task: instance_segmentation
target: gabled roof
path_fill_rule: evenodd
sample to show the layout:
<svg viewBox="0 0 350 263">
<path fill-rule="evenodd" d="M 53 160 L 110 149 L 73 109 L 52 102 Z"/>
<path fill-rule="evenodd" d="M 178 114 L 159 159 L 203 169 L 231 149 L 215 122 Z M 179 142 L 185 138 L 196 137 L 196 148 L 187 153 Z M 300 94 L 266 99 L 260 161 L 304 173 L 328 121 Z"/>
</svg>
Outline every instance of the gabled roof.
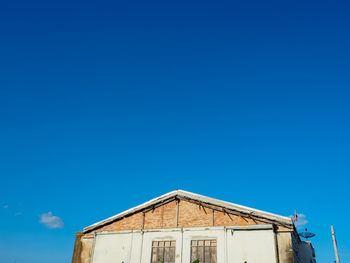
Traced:
<svg viewBox="0 0 350 263">
<path fill-rule="evenodd" d="M 176 190 L 153 199 L 140 205 L 130 209 L 111 217 L 96 223 L 84 228 L 84 233 L 89 232 L 95 229 L 128 216 L 138 212 L 151 210 L 158 206 L 174 200 L 179 199 L 186 200 L 190 202 L 194 202 L 207 207 L 211 207 L 221 209 L 221 211 L 255 219 L 284 226 L 290 228 L 294 228 L 293 222 L 291 218 L 278 215 L 247 207 L 224 201 L 181 190 Z"/>
</svg>

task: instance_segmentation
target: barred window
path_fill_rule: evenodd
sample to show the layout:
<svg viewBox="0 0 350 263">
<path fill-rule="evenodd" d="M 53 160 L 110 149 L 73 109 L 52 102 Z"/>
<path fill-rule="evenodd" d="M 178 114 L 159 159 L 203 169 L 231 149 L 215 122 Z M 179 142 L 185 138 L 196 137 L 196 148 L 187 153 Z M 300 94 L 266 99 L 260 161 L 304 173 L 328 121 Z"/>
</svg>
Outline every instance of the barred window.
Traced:
<svg viewBox="0 0 350 263">
<path fill-rule="evenodd" d="M 206 263 L 216 263 L 217 261 L 217 244 L 216 240 L 192 240 L 191 243 L 191 263 L 193 262 Z"/>
<path fill-rule="evenodd" d="M 175 246 L 176 242 L 171 240 L 169 241 L 153 241 L 152 244 L 152 250 L 151 263 L 175 263 Z"/>
</svg>

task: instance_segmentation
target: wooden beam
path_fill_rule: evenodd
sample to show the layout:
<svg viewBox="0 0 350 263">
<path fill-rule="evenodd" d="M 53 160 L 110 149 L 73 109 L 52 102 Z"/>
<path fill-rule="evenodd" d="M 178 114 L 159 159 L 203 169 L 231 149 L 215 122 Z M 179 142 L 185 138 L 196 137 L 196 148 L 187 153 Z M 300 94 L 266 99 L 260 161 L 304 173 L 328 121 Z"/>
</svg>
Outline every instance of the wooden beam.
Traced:
<svg viewBox="0 0 350 263">
<path fill-rule="evenodd" d="M 214 209 L 212 209 L 212 226 L 215 226 L 215 222 L 214 213 Z"/>
<path fill-rule="evenodd" d="M 246 213 L 240 212 L 230 209 L 224 208 L 201 202 L 189 198 L 183 197 L 179 197 L 179 199 L 183 200 L 197 204 L 199 204 L 208 208 L 212 209 L 216 211 L 229 213 L 232 215 L 241 216 L 241 217 L 254 219 L 264 223 L 280 225 L 290 229 L 292 228 L 292 226 L 286 225 L 275 220 L 266 219 L 256 215 L 252 215 L 251 213 Z"/>
<path fill-rule="evenodd" d="M 176 213 L 175 222 L 175 226 L 178 227 L 179 212 L 179 204 L 180 200 L 178 199 L 176 199 Z"/>
<path fill-rule="evenodd" d="M 224 215 L 226 213 L 230 219 L 232 222 L 233 220 L 230 215 L 229 212 L 228 214 L 224 208 Z"/>
<path fill-rule="evenodd" d="M 144 229 L 145 221 L 145 212 L 142 212 L 142 231 Z"/>
<path fill-rule="evenodd" d="M 164 214 L 164 205 L 160 208 L 162 209 L 161 212 L 161 228 L 163 228 Z"/>
<path fill-rule="evenodd" d="M 205 213 L 206 215 L 207 213 L 204 206 L 201 205 L 201 206 L 203 209 Z"/>
<path fill-rule="evenodd" d="M 166 204 L 171 202 L 175 200 L 175 198 L 171 198 L 169 199 L 154 205 L 152 207 L 146 208 L 142 210 L 141 211 L 146 212 L 152 211 L 153 210 L 158 207 Z M 141 212 L 139 211 L 134 211 L 136 212 L 131 214 L 131 215 L 136 213 Z"/>
</svg>

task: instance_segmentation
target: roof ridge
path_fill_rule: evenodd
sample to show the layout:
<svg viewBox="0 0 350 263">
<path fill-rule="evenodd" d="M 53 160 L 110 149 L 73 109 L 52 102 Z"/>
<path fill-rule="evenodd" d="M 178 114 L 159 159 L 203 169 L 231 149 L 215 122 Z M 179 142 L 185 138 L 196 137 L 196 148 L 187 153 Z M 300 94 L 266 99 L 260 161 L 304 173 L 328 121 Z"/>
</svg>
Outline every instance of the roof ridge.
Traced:
<svg viewBox="0 0 350 263">
<path fill-rule="evenodd" d="M 163 202 L 169 199 L 174 198 L 177 196 L 185 198 L 192 199 L 195 201 L 209 204 L 220 207 L 223 207 L 227 209 L 237 211 L 244 214 L 248 214 L 250 216 L 254 216 L 264 218 L 271 221 L 275 221 L 281 224 L 286 225 L 293 225 L 292 220 L 288 217 L 282 216 L 275 214 L 252 208 L 213 198 L 201 195 L 180 189 L 176 189 L 176 190 L 169 192 L 158 197 L 152 199 L 139 205 L 124 211 L 118 214 L 93 224 L 83 229 L 84 232 L 88 232 L 93 230 L 101 226 L 108 224 L 126 216 L 139 212 L 147 208 Z"/>
</svg>

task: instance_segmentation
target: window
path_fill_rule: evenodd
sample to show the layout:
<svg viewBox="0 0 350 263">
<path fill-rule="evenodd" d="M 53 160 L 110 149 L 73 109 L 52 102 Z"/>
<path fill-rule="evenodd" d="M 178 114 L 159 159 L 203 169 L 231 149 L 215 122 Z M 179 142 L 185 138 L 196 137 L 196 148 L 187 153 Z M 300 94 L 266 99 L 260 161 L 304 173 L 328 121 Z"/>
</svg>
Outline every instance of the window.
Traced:
<svg viewBox="0 0 350 263">
<path fill-rule="evenodd" d="M 176 242 L 174 241 L 153 241 L 152 244 L 152 250 L 151 263 L 175 263 L 175 246 Z"/>
<path fill-rule="evenodd" d="M 216 263 L 217 261 L 217 244 L 216 240 L 192 240 L 191 243 L 191 263 L 197 260 L 199 260 L 196 262 L 203 263 Z"/>
</svg>

